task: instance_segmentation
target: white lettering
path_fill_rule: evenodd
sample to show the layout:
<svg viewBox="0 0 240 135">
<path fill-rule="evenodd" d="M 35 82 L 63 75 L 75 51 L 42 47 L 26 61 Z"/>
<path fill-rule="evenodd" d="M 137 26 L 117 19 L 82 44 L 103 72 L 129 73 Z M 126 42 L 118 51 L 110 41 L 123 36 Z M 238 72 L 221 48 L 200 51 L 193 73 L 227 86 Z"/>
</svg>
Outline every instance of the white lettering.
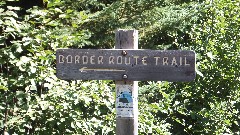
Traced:
<svg viewBox="0 0 240 135">
<path fill-rule="evenodd" d="M 180 63 L 179 61 L 180 65 L 179 63 L 180 67 L 182 64 L 182 57 L 180 57 Z"/>
<path fill-rule="evenodd" d="M 163 65 L 166 65 L 164 64 L 168 65 L 168 57 L 164 57 L 163 60 Z"/>
<path fill-rule="evenodd" d="M 88 64 L 88 56 L 82 56 L 82 63 L 84 64 Z"/>
<path fill-rule="evenodd" d="M 137 61 L 139 57 L 140 56 L 134 56 L 135 61 L 135 65 L 139 64 L 138 63 Z"/>
<path fill-rule="evenodd" d="M 191 66 L 189 65 L 191 64 L 187 63 L 187 60 L 185 56 L 185 66 Z"/>
<path fill-rule="evenodd" d="M 59 63 L 64 63 L 64 56 L 63 55 L 59 55 Z"/>
<path fill-rule="evenodd" d="M 147 56 L 144 56 L 142 59 L 142 63 L 143 65 L 147 65 L 146 60 Z"/>
<path fill-rule="evenodd" d="M 122 64 L 122 56 L 118 56 L 117 59 L 117 64 Z"/>
<path fill-rule="evenodd" d="M 114 64 L 114 56 L 110 56 L 109 59 L 109 64 Z"/>
<path fill-rule="evenodd" d="M 95 56 L 94 55 L 90 57 L 90 62 L 91 64 L 95 64 L 94 60 Z"/>
<path fill-rule="evenodd" d="M 161 57 L 154 57 L 156 61 L 156 66 L 158 63 L 158 59 Z"/>
<path fill-rule="evenodd" d="M 103 64 L 103 56 L 99 56 L 98 59 L 98 64 Z"/>
<path fill-rule="evenodd" d="M 128 65 L 130 64 L 130 57 L 128 57 L 128 63 L 127 61 L 127 57 L 125 57 L 125 64 Z"/>
<path fill-rule="evenodd" d="M 175 57 L 173 57 L 171 65 L 177 65 L 177 62 Z"/>
<path fill-rule="evenodd" d="M 69 55 L 65 58 L 67 59 L 67 63 L 72 63 L 72 57 L 73 56 Z"/>
<path fill-rule="evenodd" d="M 132 64 L 139 65 L 137 64 L 147 65 L 149 64 L 148 57 L 149 56 L 125 56 L 103 56 L 89 55 L 91 56 L 83 55 L 84 56 L 76 55 L 75 56 L 71 55 L 63 56 L 65 55 L 59 55 L 58 58 L 58 63 L 73 63 L 77 64 L 81 63 L 86 65 L 87 64 L 105 64 L 103 61 L 105 57 L 108 57 L 105 59 L 108 59 L 108 64 L 119 64 L 117 65 L 123 64 L 128 65 Z M 191 64 L 187 57 L 179 57 L 181 56 L 173 57 L 163 57 L 155 56 L 151 64 L 155 64 L 155 66 L 162 64 L 164 66 L 168 65 L 177 66 L 191 66 Z"/>
<path fill-rule="evenodd" d="M 75 64 L 78 63 L 79 63 L 80 56 L 78 55 L 76 55 L 75 58 Z"/>
</svg>

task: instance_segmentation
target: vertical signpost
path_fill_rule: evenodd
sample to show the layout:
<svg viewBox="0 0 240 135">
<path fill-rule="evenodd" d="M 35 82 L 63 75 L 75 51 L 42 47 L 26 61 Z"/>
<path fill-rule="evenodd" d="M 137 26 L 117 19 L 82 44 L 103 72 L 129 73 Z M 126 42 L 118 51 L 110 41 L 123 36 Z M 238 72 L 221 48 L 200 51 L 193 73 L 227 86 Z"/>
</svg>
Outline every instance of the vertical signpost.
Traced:
<svg viewBox="0 0 240 135">
<path fill-rule="evenodd" d="M 115 32 L 116 42 L 115 49 L 58 49 L 56 53 L 56 63 L 57 77 L 66 80 L 115 80 L 116 86 L 116 135 L 138 135 L 138 129 L 138 81 L 181 81 L 181 82 L 194 80 L 195 76 L 195 52 L 183 50 L 138 50 L 138 30 L 119 30 Z"/>
<path fill-rule="evenodd" d="M 116 135 L 137 135 L 138 133 L 138 99 L 137 101 L 138 95 L 138 82 L 136 81 L 127 81 L 128 77 L 128 74 L 124 74 L 122 75 L 123 79 L 122 81 L 116 81 Z M 118 49 L 138 49 L 138 31 L 136 30 L 119 30 L 115 32 L 116 43 L 115 48 Z M 122 50 L 122 54 L 125 56 L 127 55 L 127 51 Z"/>
</svg>

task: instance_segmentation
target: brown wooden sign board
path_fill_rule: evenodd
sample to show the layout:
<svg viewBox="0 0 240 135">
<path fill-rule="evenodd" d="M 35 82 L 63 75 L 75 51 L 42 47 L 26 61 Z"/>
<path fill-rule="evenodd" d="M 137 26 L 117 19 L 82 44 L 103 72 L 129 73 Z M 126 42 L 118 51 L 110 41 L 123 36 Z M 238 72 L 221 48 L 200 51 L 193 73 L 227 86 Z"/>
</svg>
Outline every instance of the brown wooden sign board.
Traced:
<svg viewBox="0 0 240 135">
<path fill-rule="evenodd" d="M 57 69 L 57 77 L 61 79 L 68 80 L 123 80 L 123 79 L 135 81 L 146 81 L 150 80 L 157 81 L 190 81 L 194 80 L 195 76 L 195 52 L 191 51 L 181 50 L 139 50 L 105 49 L 58 49 L 56 53 Z"/>
</svg>

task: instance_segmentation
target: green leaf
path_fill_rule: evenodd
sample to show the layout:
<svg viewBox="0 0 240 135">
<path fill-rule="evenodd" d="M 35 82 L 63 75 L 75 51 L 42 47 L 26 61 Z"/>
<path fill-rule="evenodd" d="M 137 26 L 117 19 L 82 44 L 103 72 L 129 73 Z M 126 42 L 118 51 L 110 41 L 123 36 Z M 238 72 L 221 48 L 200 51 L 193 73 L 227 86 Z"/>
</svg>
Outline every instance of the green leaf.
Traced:
<svg viewBox="0 0 240 135">
<path fill-rule="evenodd" d="M 195 69 L 196 73 L 202 77 L 204 77 L 204 75 L 197 69 Z"/>
<path fill-rule="evenodd" d="M 71 127 L 74 128 L 75 128 L 74 122 L 71 122 Z"/>
<path fill-rule="evenodd" d="M 7 6 L 8 9 L 11 10 L 20 10 L 20 7 Z"/>
<path fill-rule="evenodd" d="M 8 88 L 2 85 L 0 85 L 0 90 L 8 90 Z"/>
<path fill-rule="evenodd" d="M 5 14 L 9 16 L 13 16 L 17 18 L 18 18 L 18 16 L 15 12 L 11 11 L 6 11 Z"/>
<path fill-rule="evenodd" d="M 80 122 L 76 121 L 76 124 L 79 129 L 80 127 L 81 129 L 82 125 Z"/>
<path fill-rule="evenodd" d="M 215 58 L 214 57 L 212 53 L 213 52 L 208 52 L 206 53 L 209 58 L 211 58 L 211 60 Z"/>
</svg>

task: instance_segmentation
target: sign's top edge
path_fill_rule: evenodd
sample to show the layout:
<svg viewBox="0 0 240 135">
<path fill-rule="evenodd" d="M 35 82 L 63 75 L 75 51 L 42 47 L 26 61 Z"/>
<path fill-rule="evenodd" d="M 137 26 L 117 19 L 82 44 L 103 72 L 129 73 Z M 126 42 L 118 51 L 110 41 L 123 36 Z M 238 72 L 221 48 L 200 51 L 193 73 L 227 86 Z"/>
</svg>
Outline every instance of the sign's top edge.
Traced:
<svg viewBox="0 0 240 135">
<path fill-rule="evenodd" d="M 160 50 L 146 49 L 79 49 L 65 48 L 59 48 L 56 50 L 95 50 L 93 51 L 100 50 L 141 50 L 139 51 L 144 50 L 142 51 L 146 50 L 157 51 L 187 51 L 196 52 L 192 50 Z"/>
<path fill-rule="evenodd" d="M 64 48 L 60 48 L 56 50 L 57 53 L 66 52 L 74 52 L 78 51 L 91 52 L 106 51 L 124 51 L 122 50 L 127 51 L 134 51 L 138 52 L 145 51 L 149 51 L 163 53 L 186 53 L 194 55 L 196 55 L 195 51 L 191 50 L 159 50 L 143 49 L 72 49 Z"/>
<path fill-rule="evenodd" d="M 65 48 L 57 48 L 57 50 L 152 50 L 150 49 L 79 49 Z"/>
</svg>

